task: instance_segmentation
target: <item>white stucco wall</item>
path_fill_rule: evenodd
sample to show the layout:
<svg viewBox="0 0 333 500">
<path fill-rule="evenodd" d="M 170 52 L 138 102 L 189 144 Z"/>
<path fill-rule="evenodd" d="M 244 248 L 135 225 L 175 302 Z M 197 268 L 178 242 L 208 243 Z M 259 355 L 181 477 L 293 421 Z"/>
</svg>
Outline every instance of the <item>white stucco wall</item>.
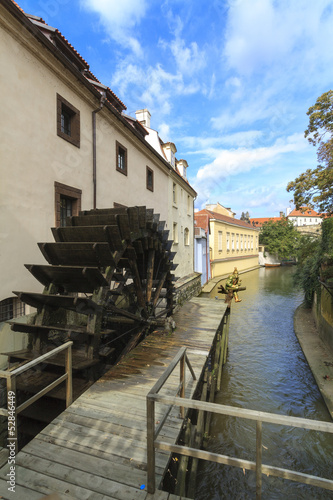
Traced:
<svg viewBox="0 0 333 500">
<path fill-rule="evenodd" d="M 0 59 L 3 76 L 0 81 L 2 104 L 0 164 L 1 181 L 0 186 L 0 300 L 13 296 L 12 290 L 39 291 L 43 288 L 24 267 L 24 264 L 45 264 L 36 242 L 53 241 L 50 228 L 55 225 L 55 181 L 82 190 L 82 209 L 93 208 L 92 157 L 92 111 L 98 107 L 98 101 L 74 75 L 0 6 L 0 44 L 2 48 Z M 168 168 L 160 164 L 158 158 L 118 119 L 104 108 L 97 116 L 97 208 L 112 207 L 114 202 L 126 205 L 145 205 L 161 215 L 161 219 L 167 220 L 169 187 L 168 180 Z M 80 111 L 80 149 L 69 143 L 57 135 L 57 92 Z M 116 170 L 116 140 L 128 149 L 128 175 L 125 176 Z M 149 191 L 146 187 L 146 169 L 148 165 L 154 172 L 154 192 Z"/>
</svg>

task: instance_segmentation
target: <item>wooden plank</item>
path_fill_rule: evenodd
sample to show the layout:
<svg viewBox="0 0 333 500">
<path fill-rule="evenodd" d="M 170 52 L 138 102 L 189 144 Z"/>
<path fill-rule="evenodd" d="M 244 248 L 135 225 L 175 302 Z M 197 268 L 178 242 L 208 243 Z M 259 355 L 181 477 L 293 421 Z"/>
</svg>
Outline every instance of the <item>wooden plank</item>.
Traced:
<svg viewBox="0 0 333 500">
<path fill-rule="evenodd" d="M 114 463 L 110 467 L 110 461 L 105 458 L 101 458 L 96 456 L 92 457 L 84 453 L 71 449 L 56 445 L 51 443 L 46 447 L 44 442 L 39 439 L 35 439 L 25 446 L 24 451 L 28 454 L 49 460 L 71 467 L 75 464 L 75 468 L 80 471 L 87 472 L 110 479 L 121 478 L 127 486 L 136 486 L 145 482 L 146 478 L 146 471 L 133 467 L 129 474 L 129 463 L 127 466 L 120 463 Z"/>
<path fill-rule="evenodd" d="M 47 476 L 51 480 L 60 480 L 65 477 L 68 482 L 70 488 L 79 493 L 80 490 L 75 490 L 78 488 L 88 491 L 92 490 L 95 495 L 103 495 L 120 500 L 129 500 L 129 498 L 135 498 L 142 499 L 146 496 L 145 492 L 137 488 L 111 480 L 104 476 L 101 476 L 97 469 L 93 475 L 88 469 L 83 473 L 75 467 L 53 462 L 54 461 L 31 455 L 22 451 L 16 461 L 17 465 Z"/>
<path fill-rule="evenodd" d="M 106 236 L 104 230 L 104 226 L 90 226 L 69 226 L 63 227 L 51 228 L 54 238 L 56 242 L 107 242 Z"/>
<path fill-rule="evenodd" d="M 60 243 L 57 242 L 53 243 L 37 243 L 43 255 L 49 264 L 55 265 L 74 266 L 110 266 L 115 265 L 114 259 L 108 243 L 86 243 L 80 242 Z"/>
<path fill-rule="evenodd" d="M 56 492 L 60 494 L 62 499 L 79 499 L 83 498 L 87 500 L 105 500 L 105 495 L 91 491 L 91 489 L 84 488 L 59 479 L 54 478 L 48 475 L 17 465 L 16 468 L 16 484 L 22 486 L 40 493 L 39 498 L 41 498 L 41 494 L 48 495 Z M 2 470 L 4 474 L 7 474 L 7 470 L 5 466 Z M 8 491 L 6 497 L 8 497 Z M 16 498 L 14 495 L 12 498 Z"/>
<path fill-rule="evenodd" d="M 34 265 L 24 265 L 39 282 L 48 287 L 52 282 L 56 287 L 61 287 L 68 292 L 82 292 L 91 293 L 98 287 L 109 285 L 108 284 L 101 272 L 97 267 L 69 266 Z"/>
<path fill-rule="evenodd" d="M 41 493 L 28 487 L 25 485 L 22 486 L 16 483 L 14 492 L 8 490 L 8 484 L 5 479 L 0 478 L 0 494 L 1 498 L 5 499 L 22 500 L 41 500 Z"/>
</svg>

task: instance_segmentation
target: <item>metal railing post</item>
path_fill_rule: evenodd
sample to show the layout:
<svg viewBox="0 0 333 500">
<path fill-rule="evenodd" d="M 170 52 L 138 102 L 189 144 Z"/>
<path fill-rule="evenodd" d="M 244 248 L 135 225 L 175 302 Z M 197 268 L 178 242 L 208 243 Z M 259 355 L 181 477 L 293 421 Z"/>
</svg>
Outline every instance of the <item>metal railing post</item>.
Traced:
<svg viewBox="0 0 333 500">
<path fill-rule="evenodd" d="M 261 500 L 262 482 L 262 422 L 258 420 L 257 419 L 256 426 L 256 500 Z"/>
<path fill-rule="evenodd" d="M 72 404 L 73 400 L 72 379 L 72 345 L 69 345 L 65 352 L 65 367 L 67 375 L 66 386 L 66 408 Z"/>
<path fill-rule="evenodd" d="M 147 408 L 147 471 L 148 493 L 153 494 L 155 491 L 155 443 L 154 445 L 155 438 L 155 401 L 148 396 L 146 400 Z"/>
<path fill-rule="evenodd" d="M 185 398 L 185 370 L 186 366 L 185 364 L 185 360 L 186 350 L 180 360 L 180 382 L 181 386 L 180 395 L 181 398 Z M 185 416 L 185 409 L 184 407 L 180 407 L 180 414 L 181 418 L 184 418 Z"/>
</svg>

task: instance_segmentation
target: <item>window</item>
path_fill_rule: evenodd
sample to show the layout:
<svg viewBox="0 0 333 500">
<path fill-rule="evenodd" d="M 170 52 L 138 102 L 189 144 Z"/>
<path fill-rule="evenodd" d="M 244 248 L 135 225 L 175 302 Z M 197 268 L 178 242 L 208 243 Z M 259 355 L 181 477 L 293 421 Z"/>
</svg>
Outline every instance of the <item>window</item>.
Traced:
<svg viewBox="0 0 333 500">
<path fill-rule="evenodd" d="M 5 299 L 0 302 L 0 322 L 2 322 L 21 316 L 25 315 L 25 304 L 18 299 L 19 298 L 13 297 L 15 298 L 9 298 Z"/>
<path fill-rule="evenodd" d="M 147 166 L 146 169 L 146 185 L 147 189 L 153 192 L 154 190 L 154 173 L 152 169 Z"/>
<path fill-rule="evenodd" d="M 58 94 L 57 95 L 57 135 L 61 137 L 75 146 L 80 148 L 80 111 L 68 102 L 68 101 Z"/>
<path fill-rule="evenodd" d="M 173 183 L 173 203 L 176 204 L 177 204 L 177 187 L 175 183 Z"/>
<path fill-rule="evenodd" d="M 66 218 L 74 215 L 78 215 L 81 208 L 81 199 L 82 191 L 76 188 L 59 183 L 55 181 L 55 221 L 56 227 L 62 226 L 66 226 Z"/>
<path fill-rule="evenodd" d="M 178 227 L 177 223 L 173 223 L 173 232 L 172 236 L 173 236 L 172 238 L 174 243 L 177 244 L 178 242 Z"/>
<path fill-rule="evenodd" d="M 222 231 L 218 231 L 218 251 L 222 251 L 223 247 L 222 249 L 222 241 L 223 233 Z"/>
<path fill-rule="evenodd" d="M 236 250 L 235 249 L 235 236 L 233 232 L 232 234 L 232 251 Z"/>
<path fill-rule="evenodd" d="M 189 246 L 190 242 L 189 233 L 189 229 L 187 228 L 185 228 L 184 235 L 184 244 L 185 246 Z"/>
<path fill-rule="evenodd" d="M 116 140 L 116 170 L 124 174 L 125 175 L 127 175 L 127 149 L 119 143 Z"/>
<path fill-rule="evenodd" d="M 226 241 L 227 251 L 230 251 L 230 233 L 227 232 L 226 235 Z"/>
<path fill-rule="evenodd" d="M 236 249 L 238 252 L 239 248 L 239 234 L 236 234 Z"/>
<path fill-rule="evenodd" d="M 243 235 L 240 236 L 241 251 L 243 251 Z"/>
</svg>

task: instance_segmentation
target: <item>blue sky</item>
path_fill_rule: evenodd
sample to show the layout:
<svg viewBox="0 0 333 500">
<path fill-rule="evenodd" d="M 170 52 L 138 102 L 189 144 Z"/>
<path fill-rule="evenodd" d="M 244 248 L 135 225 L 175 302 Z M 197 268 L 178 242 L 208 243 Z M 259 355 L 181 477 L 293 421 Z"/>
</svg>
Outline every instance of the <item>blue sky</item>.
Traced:
<svg viewBox="0 0 333 500">
<path fill-rule="evenodd" d="M 136 110 L 147 107 L 151 113 L 151 128 L 158 130 L 163 142 L 175 142 L 177 149 L 177 159 L 187 159 L 189 181 L 198 193 L 196 206 L 201 209 L 207 201 L 233 208 L 238 218 L 242 211 L 249 211 L 251 217 L 277 216 L 289 206 L 292 195 L 286 191 L 286 185 L 304 171 L 317 165 L 316 151 L 303 136 L 308 123 L 307 111 L 320 95 L 332 88 L 333 66 L 333 1 L 322 0 L 158 0 L 18 0 L 25 12 L 43 17 L 47 23 L 59 29 L 90 65 L 90 69 L 101 82 L 109 86 L 127 106 L 127 114 L 134 116 Z"/>
</svg>

